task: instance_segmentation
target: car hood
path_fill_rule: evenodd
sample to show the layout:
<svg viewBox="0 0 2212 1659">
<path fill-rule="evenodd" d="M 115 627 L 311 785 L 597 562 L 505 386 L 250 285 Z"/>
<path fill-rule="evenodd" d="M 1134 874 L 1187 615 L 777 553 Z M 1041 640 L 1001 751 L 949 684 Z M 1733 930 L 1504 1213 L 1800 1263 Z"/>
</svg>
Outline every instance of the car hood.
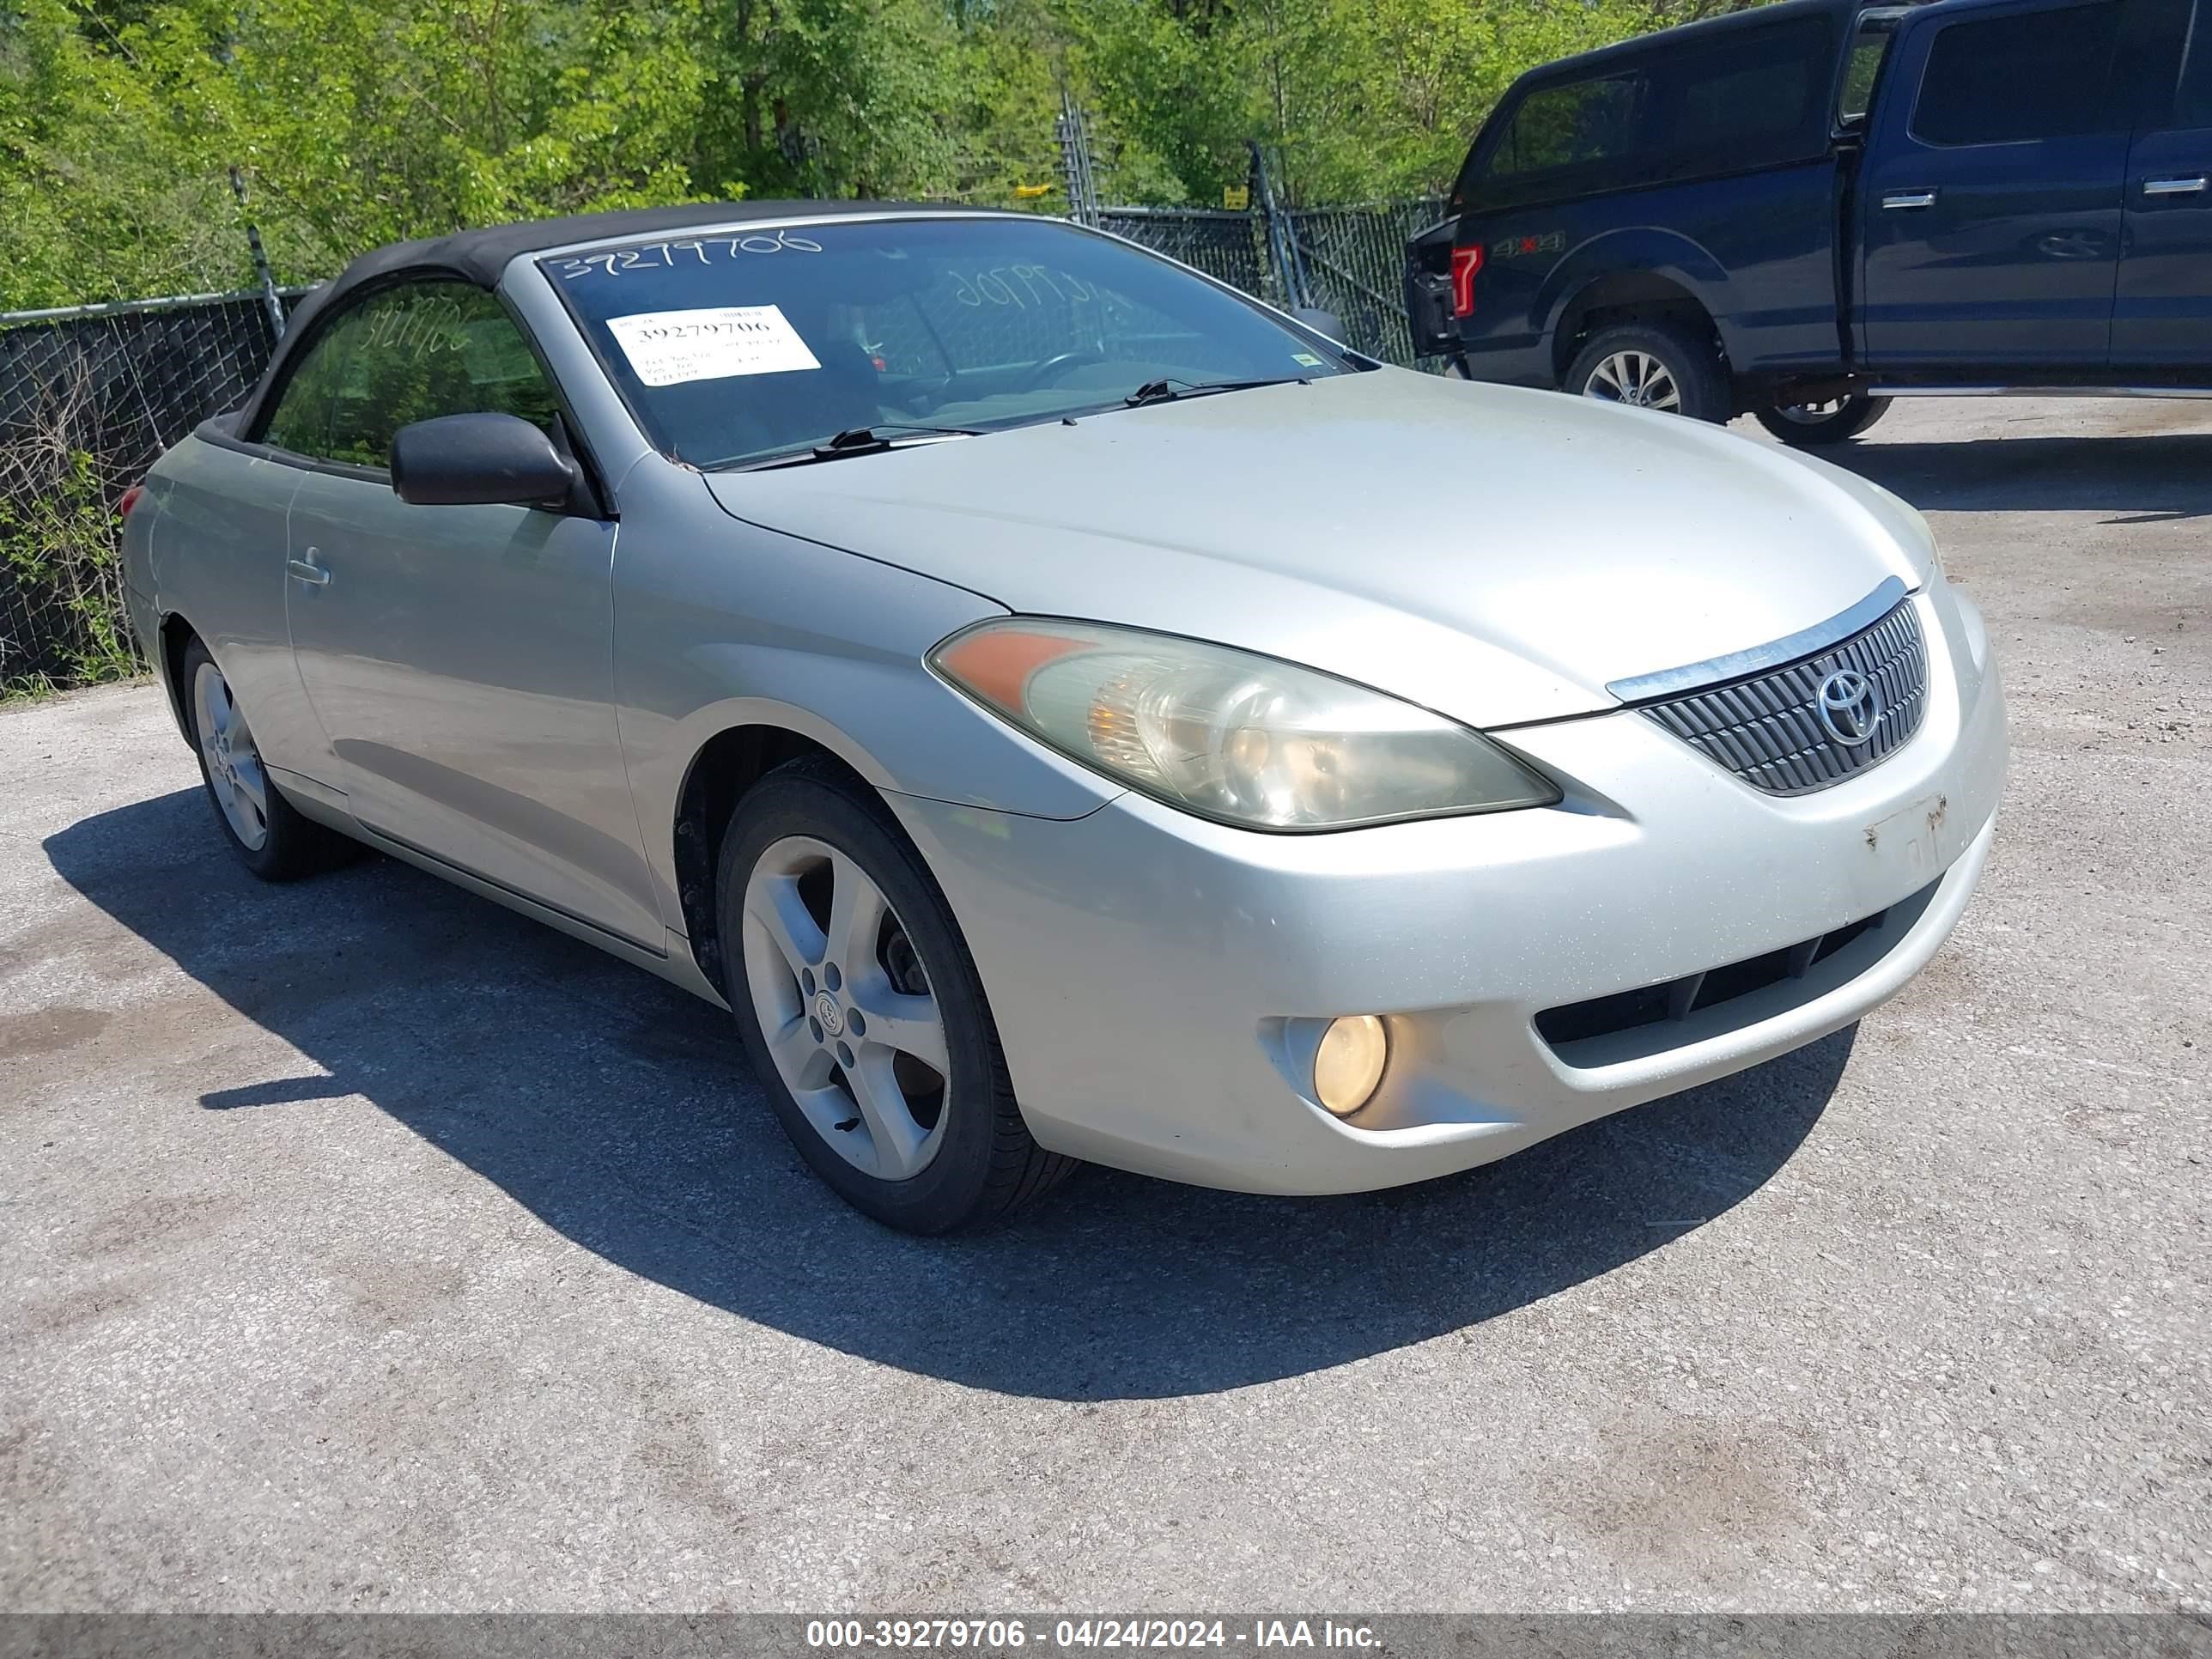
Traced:
<svg viewBox="0 0 2212 1659">
<path fill-rule="evenodd" d="M 1822 622 L 1863 599 L 1887 576 L 1919 586 L 1934 559 L 1923 520 L 1898 498 L 1837 468 L 1691 421 L 1559 396 L 1382 370 L 1159 404 L 811 466 L 708 475 L 706 486 L 732 517 L 953 582 L 1015 611 L 1128 624 L 1228 643 L 1323 669 L 1480 726 L 1525 724 L 1614 707 L 1607 683 L 1752 648 Z"/>
</svg>

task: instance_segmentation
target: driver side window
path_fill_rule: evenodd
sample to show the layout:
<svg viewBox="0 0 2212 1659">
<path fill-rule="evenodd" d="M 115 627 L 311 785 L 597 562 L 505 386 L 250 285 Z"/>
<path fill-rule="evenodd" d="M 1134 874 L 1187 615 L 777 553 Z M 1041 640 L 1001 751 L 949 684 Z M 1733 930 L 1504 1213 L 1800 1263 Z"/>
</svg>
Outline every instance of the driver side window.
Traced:
<svg viewBox="0 0 2212 1659">
<path fill-rule="evenodd" d="M 522 335 L 493 295 L 454 281 L 404 284 L 375 295 L 347 312 L 313 343 L 285 387 L 264 430 L 266 442 L 299 455 L 373 468 L 387 468 L 392 437 L 401 427 L 434 416 L 468 412 L 513 413 L 550 432 L 556 405 L 551 389 Z"/>
</svg>

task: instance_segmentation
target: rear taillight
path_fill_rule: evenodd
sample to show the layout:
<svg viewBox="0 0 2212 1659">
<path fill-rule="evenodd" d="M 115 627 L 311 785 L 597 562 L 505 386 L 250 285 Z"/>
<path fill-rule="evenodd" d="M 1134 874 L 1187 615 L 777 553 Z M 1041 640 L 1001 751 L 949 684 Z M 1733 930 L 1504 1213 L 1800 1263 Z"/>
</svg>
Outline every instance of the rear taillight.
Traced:
<svg viewBox="0 0 2212 1659">
<path fill-rule="evenodd" d="M 118 516 L 127 518 L 137 503 L 143 493 L 143 485 L 135 484 L 125 490 L 118 505 Z"/>
<path fill-rule="evenodd" d="M 1474 306 L 1474 286 L 1475 276 L 1482 267 L 1484 251 L 1480 245 L 1456 247 L 1452 248 L 1450 273 L 1453 316 L 1462 318 L 1471 315 Z"/>
</svg>

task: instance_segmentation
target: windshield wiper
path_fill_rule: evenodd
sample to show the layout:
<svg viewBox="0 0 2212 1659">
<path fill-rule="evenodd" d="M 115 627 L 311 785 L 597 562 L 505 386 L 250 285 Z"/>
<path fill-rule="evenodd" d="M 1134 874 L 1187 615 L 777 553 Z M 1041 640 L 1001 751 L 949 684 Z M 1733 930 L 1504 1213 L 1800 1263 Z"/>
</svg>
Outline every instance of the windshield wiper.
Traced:
<svg viewBox="0 0 2212 1659">
<path fill-rule="evenodd" d="M 889 434 L 907 433 L 940 436 L 981 436 L 981 429 L 899 422 L 889 422 L 847 429 L 836 434 L 811 452 L 817 456 L 859 453 L 893 447 L 896 441 Z"/>
<path fill-rule="evenodd" d="M 1152 404 L 1179 400 L 1188 397 L 1291 383 L 1307 384 L 1305 376 L 1285 376 L 1200 382 L 1194 382 L 1167 376 L 1145 383 L 1122 400 L 1127 407 L 1139 407 Z"/>
<path fill-rule="evenodd" d="M 982 429 L 901 422 L 886 422 L 842 430 L 817 445 L 738 464 L 728 471 L 769 470 L 874 453 L 945 439 L 983 435 Z M 903 440 L 894 434 L 918 434 Z"/>
</svg>

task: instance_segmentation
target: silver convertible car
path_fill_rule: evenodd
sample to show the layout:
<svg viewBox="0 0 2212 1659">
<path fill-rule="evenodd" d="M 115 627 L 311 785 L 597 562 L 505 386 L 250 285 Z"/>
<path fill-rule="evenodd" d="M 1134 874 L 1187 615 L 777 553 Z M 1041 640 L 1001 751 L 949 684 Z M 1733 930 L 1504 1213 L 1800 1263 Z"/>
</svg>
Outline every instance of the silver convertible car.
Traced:
<svg viewBox="0 0 2212 1659">
<path fill-rule="evenodd" d="M 1462 1170 L 1605 1114 L 1761 1062 L 1858 1019 L 1925 964 L 1960 915 L 1990 848 L 2006 754 L 1997 673 L 1978 614 L 1946 583 L 1924 520 L 1894 495 L 1821 463 L 1665 416 L 1389 368 L 1211 279 L 1106 234 L 1029 216 L 841 203 L 657 210 L 478 231 L 372 252 L 303 303 L 257 391 L 161 458 L 125 517 L 129 600 L 230 844 L 257 875 L 289 878 L 367 842 L 728 1005 L 781 1121 L 816 1172 L 869 1216 L 921 1232 L 988 1221 L 1042 1194 L 1081 1159 L 1221 1188 L 1288 1194 L 1365 1189 Z"/>
</svg>

